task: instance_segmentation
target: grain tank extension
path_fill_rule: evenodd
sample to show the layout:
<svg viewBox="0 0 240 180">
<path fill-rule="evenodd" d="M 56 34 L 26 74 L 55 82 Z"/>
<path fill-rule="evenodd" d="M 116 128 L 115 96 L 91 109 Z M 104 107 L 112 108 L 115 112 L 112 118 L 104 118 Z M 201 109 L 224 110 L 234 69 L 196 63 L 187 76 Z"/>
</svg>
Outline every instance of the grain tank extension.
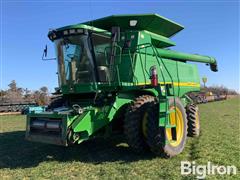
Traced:
<svg viewBox="0 0 240 180">
<path fill-rule="evenodd" d="M 199 137 L 200 125 L 198 108 L 187 95 L 187 93 L 200 91 L 200 79 L 197 66 L 187 61 L 209 64 L 212 71 L 217 71 L 217 61 L 212 57 L 185 53 L 169 50 L 175 44 L 170 38 L 183 29 L 183 26 L 156 14 L 144 14 L 142 15 L 116 15 L 52 30 L 48 34 L 49 39 L 54 43 L 56 51 L 59 87 L 58 92 L 60 96 L 52 102 L 44 112 L 38 114 L 33 112 L 27 115 L 26 139 L 32 141 L 67 146 L 80 143 L 97 136 L 108 136 L 117 133 L 123 134 L 126 138 L 128 144 L 135 152 L 143 152 L 149 150 L 158 155 L 162 155 L 166 157 L 171 157 L 181 153 L 185 145 L 187 136 Z"/>
</svg>

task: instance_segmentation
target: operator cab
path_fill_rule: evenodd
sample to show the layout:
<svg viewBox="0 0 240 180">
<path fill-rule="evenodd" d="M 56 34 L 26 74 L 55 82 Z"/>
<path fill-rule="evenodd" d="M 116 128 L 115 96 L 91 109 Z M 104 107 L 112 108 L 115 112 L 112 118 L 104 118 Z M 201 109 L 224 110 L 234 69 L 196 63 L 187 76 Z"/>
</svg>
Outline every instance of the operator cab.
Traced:
<svg viewBox="0 0 240 180">
<path fill-rule="evenodd" d="M 64 85 L 73 84 L 87 84 L 97 82 L 108 82 L 110 77 L 109 70 L 107 66 L 108 62 L 106 57 L 111 46 L 111 37 L 109 33 L 105 32 L 98 32 L 86 29 L 68 29 L 64 29 L 66 30 L 50 31 L 48 37 L 54 42 L 55 46 L 58 64 L 58 70 L 60 86 Z"/>
</svg>

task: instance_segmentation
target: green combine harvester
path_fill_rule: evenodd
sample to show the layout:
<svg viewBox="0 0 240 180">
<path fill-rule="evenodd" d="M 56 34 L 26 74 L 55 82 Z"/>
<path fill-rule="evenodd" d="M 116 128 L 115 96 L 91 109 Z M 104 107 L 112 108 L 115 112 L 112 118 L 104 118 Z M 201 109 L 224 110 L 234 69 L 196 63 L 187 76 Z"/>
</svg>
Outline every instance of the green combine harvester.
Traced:
<svg viewBox="0 0 240 180">
<path fill-rule="evenodd" d="M 54 100 L 44 112 L 40 113 L 31 112 L 27 116 L 26 139 L 32 141 L 67 146 L 80 143 L 89 139 L 101 136 L 106 137 L 120 132 L 126 137 L 128 145 L 135 151 L 140 153 L 150 150 L 156 154 L 166 157 L 171 157 L 183 152 L 187 136 L 199 136 L 200 126 L 198 108 L 186 94 L 190 92 L 200 91 L 200 79 L 197 66 L 186 62 L 199 62 L 209 64 L 212 71 L 217 72 L 217 62 L 213 57 L 190 54 L 169 50 L 168 48 L 176 44 L 169 39 L 184 28 L 182 26 L 156 14 L 144 14 L 142 15 L 116 15 L 78 24 L 51 30 L 48 35 L 49 39 L 54 42 L 57 56 L 59 89 L 58 89 L 59 97 Z"/>
</svg>

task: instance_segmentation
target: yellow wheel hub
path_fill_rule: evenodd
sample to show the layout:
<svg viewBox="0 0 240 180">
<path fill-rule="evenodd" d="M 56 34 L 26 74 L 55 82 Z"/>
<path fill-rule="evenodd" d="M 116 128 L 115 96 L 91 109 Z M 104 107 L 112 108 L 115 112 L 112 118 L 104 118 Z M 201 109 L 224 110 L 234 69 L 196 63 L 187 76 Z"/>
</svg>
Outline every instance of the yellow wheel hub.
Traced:
<svg viewBox="0 0 240 180">
<path fill-rule="evenodd" d="M 167 140 L 168 140 L 170 145 L 175 147 L 179 145 L 181 143 L 184 133 L 184 124 L 183 115 L 179 108 L 177 106 L 176 108 L 176 114 L 175 112 L 171 112 L 170 115 L 170 125 L 175 125 L 176 127 L 176 138 L 178 139 L 174 140 L 173 137 L 172 131 L 171 129 L 173 128 L 166 128 L 166 132 Z"/>
</svg>

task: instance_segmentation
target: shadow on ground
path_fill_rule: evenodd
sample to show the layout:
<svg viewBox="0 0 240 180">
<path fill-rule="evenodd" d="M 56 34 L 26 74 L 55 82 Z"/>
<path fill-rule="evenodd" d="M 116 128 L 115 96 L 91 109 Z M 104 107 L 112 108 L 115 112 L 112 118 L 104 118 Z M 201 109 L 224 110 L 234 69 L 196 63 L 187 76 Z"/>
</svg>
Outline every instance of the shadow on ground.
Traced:
<svg viewBox="0 0 240 180">
<path fill-rule="evenodd" d="M 24 139 L 25 133 L 24 131 L 16 131 L 14 132 L 9 132 L 0 134 L 0 168 L 8 168 L 12 169 L 17 168 L 24 168 L 35 167 L 40 163 L 46 161 L 53 161 L 66 162 L 77 161 L 96 164 L 107 162 L 122 161 L 123 163 L 128 162 L 136 161 L 146 159 L 151 159 L 155 157 L 151 153 L 147 154 L 141 155 L 136 154 L 130 150 L 127 146 L 122 146 L 118 144 L 125 141 L 120 137 L 116 138 L 112 138 L 107 140 L 103 139 L 96 139 L 82 143 L 82 144 L 70 147 L 64 147 L 45 144 L 29 142 Z"/>
</svg>

